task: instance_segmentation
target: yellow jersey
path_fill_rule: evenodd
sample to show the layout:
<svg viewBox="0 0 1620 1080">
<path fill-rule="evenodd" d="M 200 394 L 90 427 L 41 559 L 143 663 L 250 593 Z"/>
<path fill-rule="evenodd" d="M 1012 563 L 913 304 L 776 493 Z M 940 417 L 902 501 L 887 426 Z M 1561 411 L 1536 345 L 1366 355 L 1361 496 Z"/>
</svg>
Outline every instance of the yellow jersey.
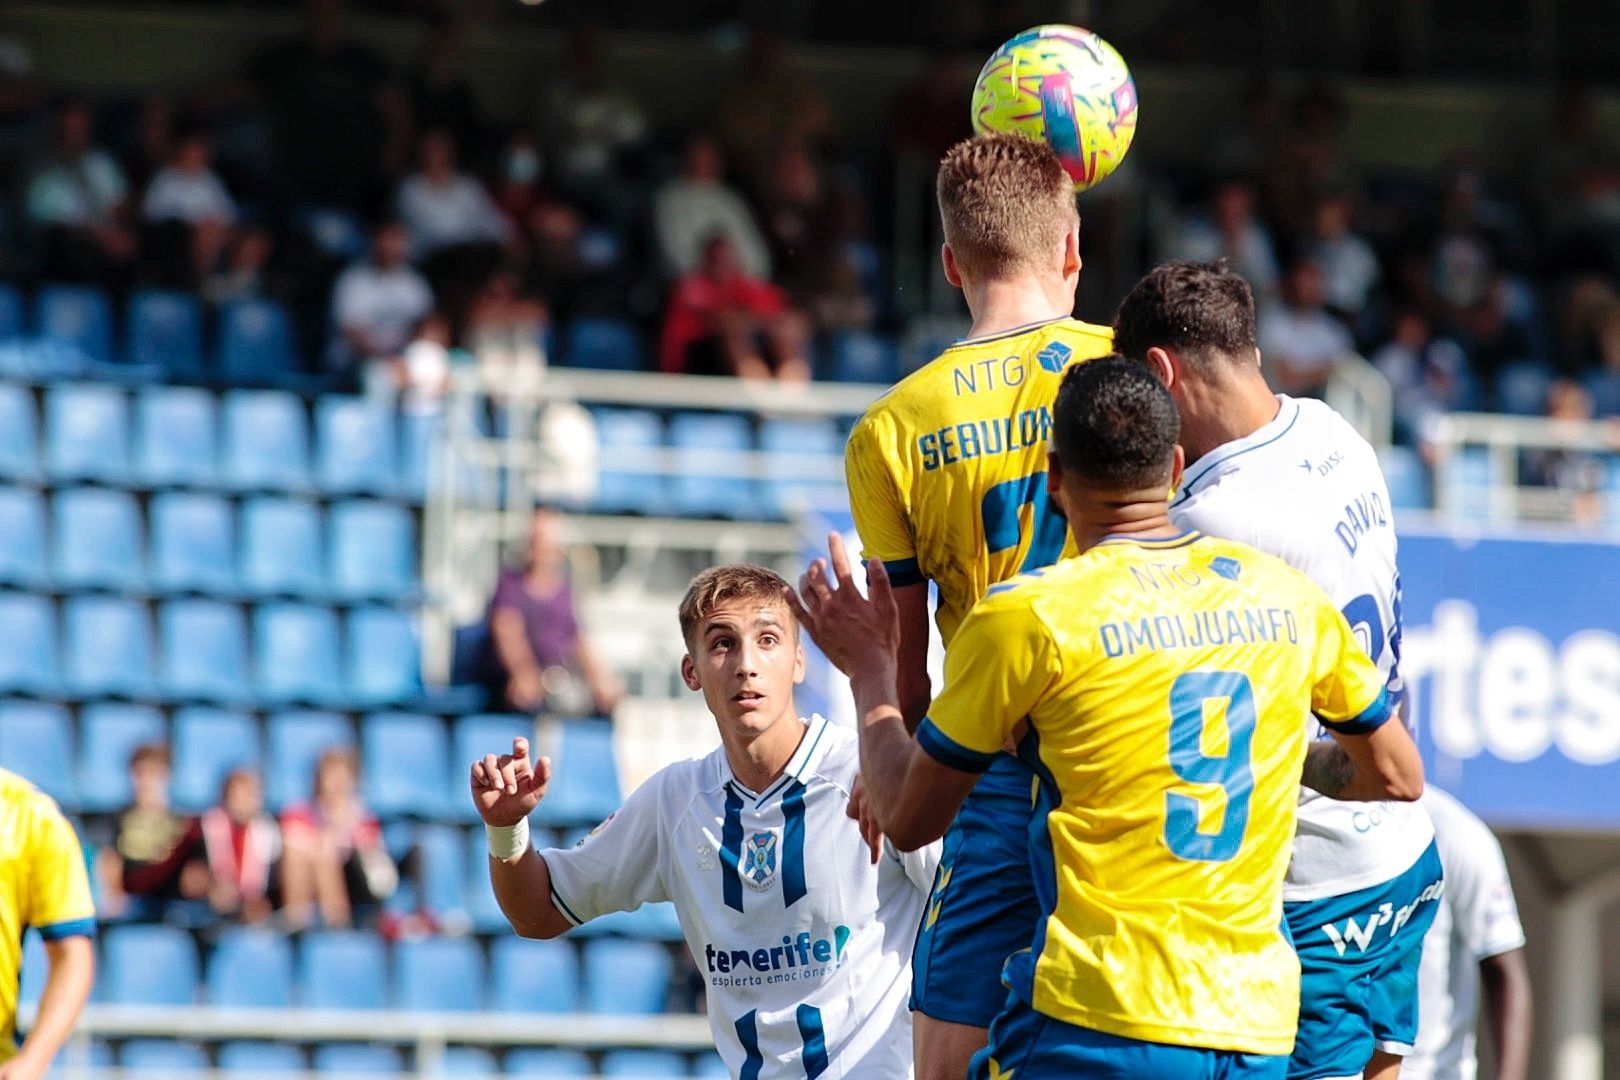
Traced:
<svg viewBox="0 0 1620 1080">
<path fill-rule="evenodd" d="M 95 932 L 94 910 L 82 850 L 74 829 L 52 800 L 19 775 L 0 768 L 0 1063 L 16 1054 L 16 1026 L 23 932 L 34 927 L 48 941 Z"/>
<path fill-rule="evenodd" d="M 1032 948 L 1009 959 L 1005 980 L 1036 1012 L 1127 1039 L 1278 1056 L 1291 1052 L 1298 1015 L 1299 964 L 1281 929 L 1283 878 L 1290 856 L 1309 711 L 1343 731 L 1367 732 L 1388 719 L 1391 709 L 1382 677 L 1326 594 L 1285 563 L 1241 544 L 1191 533 L 1160 540 L 1110 538 L 1084 554 L 994 587 L 965 620 L 947 654 L 945 688 L 916 734 L 925 751 L 949 766 L 972 771 L 986 769 L 1020 720 L 1030 721 L 1019 752 L 1039 777 L 1030 849 L 1043 914 Z"/>
<path fill-rule="evenodd" d="M 1063 318 L 996 335 L 961 341 L 901 381 L 867 410 L 852 432 L 846 451 L 846 476 L 854 520 L 866 558 L 881 559 L 896 587 L 932 580 L 939 590 L 936 621 L 945 644 L 988 586 L 1074 553 L 1063 519 L 1048 504 L 1046 488 L 1047 449 L 1052 427 L 1051 408 L 1067 364 L 1110 354 L 1112 329 Z"/>
</svg>

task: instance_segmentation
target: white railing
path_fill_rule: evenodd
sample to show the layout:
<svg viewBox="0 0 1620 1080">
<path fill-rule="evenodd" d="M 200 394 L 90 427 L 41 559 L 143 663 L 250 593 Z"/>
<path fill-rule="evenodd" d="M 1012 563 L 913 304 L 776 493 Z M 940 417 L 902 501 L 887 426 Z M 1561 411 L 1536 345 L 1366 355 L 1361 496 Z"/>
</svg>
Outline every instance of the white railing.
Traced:
<svg viewBox="0 0 1620 1080">
<path fill-rule="evenodd" d="M 1376 448 L 1391 444 L 1393 428 L 1393 391 L 1388 379 L 1369 362 L 1357 354 L 1347 354 L 1335 364 L 1324 395 L 1326 402 L 1349 421 L 1354 428 Z"/>
<path fill-rule="evenodd" d="M 1434 448 L 1435 505 L 1438 515 L 1500 523 L 1518 521 L 1558 521 L 1597 524 L 1597 520 L 1580 521 L 1581 516 L 1602 508 L 1579 506 L 1581 498 L 1610 498 L 1602 483 L 1586 492 L 1523 483 L 1522 453 L 1536 450 L 1596 455 L 1620 453 L 1620 425 L 1612 421 L 1581 421 L 1476 413 L 1455 413 L 1437 417 L 1423 434 Z M 1470 448 L 1482 448 L 1485 471 L 1478 477 L 1464 474 L 1469 464 L 1464 452 Z M 1607 515 L 1612 521 L 1615 508 L 1610 507 Z"/>
</svg>

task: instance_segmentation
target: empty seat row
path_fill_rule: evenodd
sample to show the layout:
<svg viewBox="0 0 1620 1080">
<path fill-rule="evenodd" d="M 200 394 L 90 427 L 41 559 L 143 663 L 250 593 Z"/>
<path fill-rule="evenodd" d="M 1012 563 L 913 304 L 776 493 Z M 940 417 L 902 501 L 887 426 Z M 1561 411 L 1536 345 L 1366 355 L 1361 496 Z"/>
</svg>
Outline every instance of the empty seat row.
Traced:
<svg viewBox="0 0 1620 1080">
<path fill-rule="evenodd" d="M 169 593 L 191 592 L 256 597 L 291 596 L 348 601 L 407 598 L 416 592 L 418 567 L 413 514 L 401 504 L 376 500 L 353 500 L 334 504 L 325 515 L 313 501 L 260 495 L 242 500 L 238 514 L 229 498 L 200 492 L 162 492 L 148 501 L 149 530 L 134 494 L 103 488 L 61 488 L 50 497 L 25 488 L 0 487 L 0 583 L 27 587 Z"/>
<path fill-rule="evenodd" d="M 142 602 L 103 596 L 75 596 L 63 602 L 60 635 L 53 601 L 36 593 L 0 593 L 0 692 L 46 696 L 155 698 L 236 704 L 378 705 L 405 700 L 420 691 L 418 639 L 410 617 L 392 608 L 361 607 L 342 617 L 332 608 L 285 602 L 264 603 L 253 610 L 251 648 L 246 614 L 237 606 L 213 600 L 171 600 L 158 606 L 156 639 L 148 606 Z"/>
<path fill-rule="evenodd" d="M 283 305 L 271 299 L 242 299 L 224 305 L 219 311 L 211 356 L 205 348 L 205 312 L 199 296 L 164 290 L 141 289 L 131 294 L 120 334 L 109 295 L 89 286 L 53 284 L 38 289 L 30 314 L 17 291 L 0 284 L 0 340 L 33 337 L 68 346 L 94 364 L 128 363 L 165 377 L 196 378 L 212 374 L 227 382 L 284 382 L 294 379 L 300 367 L 290 318 Z"/>
<path fill-rule="evenodd" d="M 315 759 L 329 747 L 357 747 L 361 757 L 363 795 L 373 810 L 385 819 L 402 815 L 461 822 L 477 820 L 468 792 L 467 769 L 474 760 L 509 749 L 514 736 L 534 737 L 533 723 L 525 716 L 479 714 L 458 718 L 449 729 L 438 716 L 397 712 L 366 713 L 357 727 L 341 714 L 317 710 L 272 712 L 262 724 L 247 712 L 208 706 L 181 706 L 167 723 L 161 711 L 149 705 L 103 702 L 84 706 L 76 728 L 67 708 L 54 702 L 0 701 L 0 765 L 20 773 L 71 809 L 108 813 L 127 805 L 131 796 L 127 766 L 134 748 L 149 742 L 168 743 L 173 761 L 172 800 L 178 808 L 195 811 L 216 803 L 225 774 L 244 766 L 264 773 L 266 802 L 275 809 L 308 796 Z M 609 724 L 593 720 L 561 723 L 555 745 L 538 748 L 553 757 L 557 770 L 535 817 L 540 825 L 576 826 L 600 821 L 619 807 L 621 791 Z M 436 901 L 455 893 L 455 902 L 439 904 L 444 909 L 469 907 L 451 883 L 469 866 L 457 829 L 442 833 L 427 831 L 419 838 L 430 859 L 429 890 Z"/>
<path fill-rule="evenodd" d="M 100 383 L 59 383 L 43 393 L 43 426 L 30 387 L 0 383 L 0 475 L 20 479 L 80 480 L 148 486 L 221 487 L 234 490 L 319 491 L 335 494 L 376 494 L 421 497 L 438 420 L 412 413 L 397 418 L 391 408 L 363 397 L 329 395 L 315 403 L 313 441 L 308 406 L 293 393 L 271 390 L 235 390 L 220 395 L 195 387 L 153 387 L 131 395 L 115 385 Z"/>
</svg>

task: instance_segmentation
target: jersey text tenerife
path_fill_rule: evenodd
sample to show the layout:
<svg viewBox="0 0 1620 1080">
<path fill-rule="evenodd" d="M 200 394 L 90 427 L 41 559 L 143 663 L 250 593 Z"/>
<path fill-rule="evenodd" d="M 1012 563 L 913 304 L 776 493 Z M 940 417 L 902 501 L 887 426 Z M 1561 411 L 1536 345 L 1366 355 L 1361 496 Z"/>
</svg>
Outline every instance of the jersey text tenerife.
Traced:
<svg viewBox="0 0 1620 1080">
<path fill-rule="evenodd" d="M 907 1007 L 913 937 L 938 860 L 938 844 L 904 856 L 889 848 L 874 867 L 856 824 L 844 812 L 858 768 L 856 734 L 816 716 L 782 775 L 765 793 L 753 793 L 736 779 L 722 750 L 661 769 L 628 797 L 623 807 L 574 849 L 545 850 L 556 906 L 575 924 L 649 902 L 673 900 L 690 952 L 706 978 L 709 1025 L 730 1075 L 747 1080 L 886 1080 L 911 1076 L 910 1014 Z"/>
<path fill-rule="evenodd" d="M 1299 965 L 1281 930 L 1281 888 L 1294 832 L 1295 804 L 1308 733 L 1298 719 L 1306 708 L 1347 732 L 1369 732 L 1390 716 L 1383 677 L 1358 647 L 1349 625 L 1318 587 L 1280 561 L 1237 543 L 1189 534 L 1157 540 L 1111 538 L 1079 556 L 993 588 L 965 621 L 946 657 L 945 688 L 917 733 L 921 746 L 938 760 L 956 769 L 983 769 L 1023 717 L 1030 725 L 1019 751 L 1040 777 L 1030 848 L 1044 917 L 1031 950 L 1008 961 L 1008 982 L 1035 1010 L 1055 1019 L 1131 1039 L 1270 1055 L 1291 1051 L 1298 1012 Z"/>
<path fill-rule="evenodd" d="M 1074 552 L 1063 520 L 1047 505 L 1046 466 L 1052 406 L 1064 370 L 1070 362 L 1108 355 L 1112 346 L 1111 330 L 1068 318 L 1002 334 L 960 342 L 902 381 L 870 407 L 852 432 L 846 452 L 846 473 L 854 521 L 867 558 L 881 559 L 896 587 L 932 580 L 940 592 L 936 620 L 947 646 L 963 618 L 989 585 Z"/>
<path fill-rule="evenodd" d="M 73 829 L 52 800 L 16 774 L 0 769 L 0 884 L 0 1063 L 16 1055 L 15 1025 L 24 929 L 34 927 L 46 941 L 94 933 L 94 911 L 81 847 Z"/>
</svg>

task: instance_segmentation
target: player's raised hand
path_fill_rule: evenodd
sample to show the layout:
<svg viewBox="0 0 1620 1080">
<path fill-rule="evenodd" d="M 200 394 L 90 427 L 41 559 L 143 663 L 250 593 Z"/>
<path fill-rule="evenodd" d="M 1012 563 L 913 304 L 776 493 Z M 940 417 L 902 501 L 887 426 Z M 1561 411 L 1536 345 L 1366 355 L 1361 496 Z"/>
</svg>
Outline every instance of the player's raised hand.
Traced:
<svg viewBox="0 0 1620 1080">
<path fill-rule="evenodd" d="M 844 673 L 851 674 L 860 663 L 878 660 L 892 663 L 900 642 L 898 610 L 886 572 L 878 559 L 866 564 L 869 597 L 863 597 L 854 583 L 850 560 L 838 533 L 829 536 L 829 560 L 815 559 L 801 578 L 798 594 L 789 590 L 786 598 L 796 617 L 827 658 Z"/>
<path fill-rule="evenodd" d="M 882 851 L 883 833 L 865 793 L 863 779 L 857 774 L 846 808 L 846 815 L 859 823 L 861 834 L 869 850 L 870 860 L 874 866 L 878 863 Z"/>
<path fill-rule="evenodd" d="M 511 754 L 489 754 L 472 764 L 470 779 L 472 798 L 480 816 L 487 825 L 498 827 L 511 827 L 529 815 L 543 798 L 551 776 L 550 758 L 530 759 L 528 739 L 514 738 Z"/>
</svg>

